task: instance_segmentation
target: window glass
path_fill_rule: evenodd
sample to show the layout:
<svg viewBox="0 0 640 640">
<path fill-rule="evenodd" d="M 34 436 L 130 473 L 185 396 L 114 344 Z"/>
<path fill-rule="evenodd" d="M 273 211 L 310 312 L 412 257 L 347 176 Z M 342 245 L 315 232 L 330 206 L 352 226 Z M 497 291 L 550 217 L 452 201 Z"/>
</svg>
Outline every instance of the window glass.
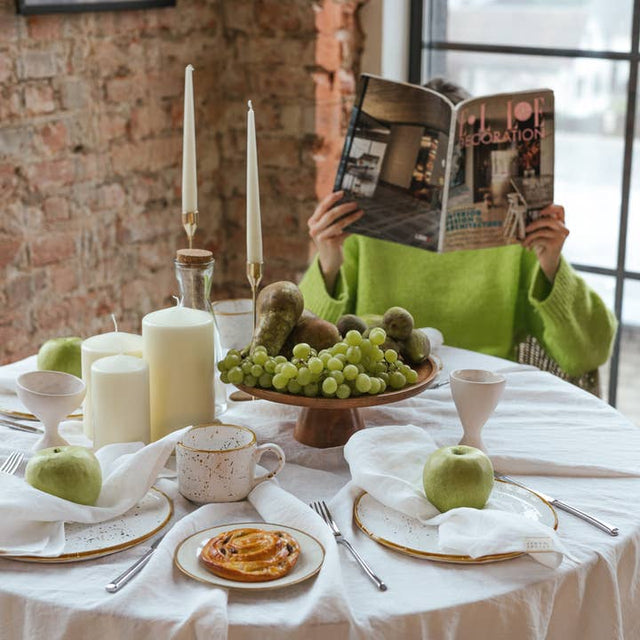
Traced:
<svg viewBox="0 0 640 640">
<path fill-rule="evenodd" d="M 640 272 L 640 132 L 639 128 L 640 114 L 640 103 L 636 117 L 636 137 L 634 143 L 634 149 L 632 167 L 630 200 L 629 217 L 627 237 L 626 268 L 629 271 Z"/>
<path fill-rule="evenodd" d="M 640 376 L 640 281 L 632 280 L 626 280 L 623 301 L 623 322 L 620 331 L 621 344 L 619 365 L 618 382 L 617 408 L 640 427 L 640 395 L 638 391 L 638 376 Z"/>
<path fill-rule="evenodd" d="M 630 39 L 632 15 L 632 0 L 448 0 L 431 0 L 433 26 L 432 39 L 452 42 L 586 50 L 628 52 L 630 48 Z"/>
<path fill-rule="evenodd" d="M 555 201 L 565 207 L 567 225 L 571 231 L 564 248 L 564 255 L 573 262 L 611 268 L 616 268 L 624 145 L 625 91 L 628 74 L 628 63 L 619 61 L 434 51 L 430 53 L 432 75 L 442 75 L 462 85 L 474 95 L 480 95 L 515 90 L 548 87 L 554 90 L 556 114 Z M 602 76 L 600 83 L 595 83 L 594 78 Z M 635 250 L 640 251 L 640 242 Z"/>
<path fill-rule="evenodd" d="M 615 296 L 615 277 L 607 276 L 585 272 L 578 273 L 585 281 L 601 298 L 607 307 L 613 311 Z M 599 371 L 600 377 L 600 382 L 601 396 L 605 401 L 609 401 L 608 392 L 611 362 L 609 361 L 602 366 Z M 620 379 L 618 383 L 620 386 Z"/>
</svg>

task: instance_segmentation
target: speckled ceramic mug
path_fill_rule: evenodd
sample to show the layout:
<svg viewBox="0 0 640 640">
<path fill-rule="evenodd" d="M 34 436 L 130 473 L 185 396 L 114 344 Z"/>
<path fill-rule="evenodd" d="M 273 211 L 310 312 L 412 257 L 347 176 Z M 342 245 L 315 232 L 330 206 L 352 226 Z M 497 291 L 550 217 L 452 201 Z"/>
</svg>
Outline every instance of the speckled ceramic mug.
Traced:
<svg viewBox="0 0 640 640">
<path fill-rule="evenodd" d="M 225 424 L 206 424 L 192 427 L 183 437 L 176 447 L 176 459 L 179 490 L 184 497 L 196 503 L 230 502 L 244 499 L 256 485 L 275 476 L 285 465 L 285 456 L 283 451 L 278 445 L 271 443 L 257 445 L 255 433 L 247 427 Z M 278 463 L 275 469 L 256 477 L 256 466 L 264 453 L 271 452 L 277 456 Z"/>
</svg>

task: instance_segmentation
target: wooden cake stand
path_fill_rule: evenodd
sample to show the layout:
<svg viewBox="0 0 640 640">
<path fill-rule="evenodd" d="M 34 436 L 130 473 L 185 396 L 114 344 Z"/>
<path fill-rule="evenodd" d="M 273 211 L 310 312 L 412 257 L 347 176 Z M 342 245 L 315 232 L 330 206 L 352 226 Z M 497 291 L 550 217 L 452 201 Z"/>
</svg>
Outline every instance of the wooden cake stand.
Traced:
<svg viewBox="0 0 640 640">
<path fill-rule="evenodd" d="M 289 405 L 300 406 L 301 408 L 294 431 L 294 436 L 299 442 L 313 447 L 324 448 L 344 445 L 355 431 L 364 428 L 365 424 L 359 411 L 360 408 L 393 403 L 416 395 L 426 388 L 436 376 L 439 370 L 435 360 L 430 356 L 425 363 L 414 367 L 418 374 L 418 382 L 398 390 L 392 390 L 376 395 L 364 395 L 345 399 L 316 397 L 308 397 L 241 385 L 236 385 L 240 389 L 258 398 Z"/>
</svg>

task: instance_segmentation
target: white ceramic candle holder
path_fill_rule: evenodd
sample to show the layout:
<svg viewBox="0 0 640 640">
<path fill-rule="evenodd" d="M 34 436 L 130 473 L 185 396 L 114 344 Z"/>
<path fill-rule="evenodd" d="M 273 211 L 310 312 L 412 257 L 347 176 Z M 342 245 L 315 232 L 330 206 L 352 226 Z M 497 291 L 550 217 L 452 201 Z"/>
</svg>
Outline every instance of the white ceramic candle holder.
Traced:
<svg viewBox="0 0 640 640">
<path fill-rule="evenodd" d="M 33 446 L 34 451 L 51 447 L 69 445 L 67 441 L 59 435 L 58 428 L 60 421 L 80 406 L 85 395 L 86 387 L 84 382 L 76 376 L 66 373 L 54 371 L 31 371 L 19 376 L 16 384 L 17 394 L 22 404 L 42 422 L 44 427 L 44 434 Z"/>
<path fill-rule="evenodd" d="M 453 399 L 463 428 L 464 434 L 459 444 L 475 447 L 487 453 L 481 437 L 481 432 L 486 422 L 495 409 L 502 395 L 506 381 L 504 376 L 490 371 L 475 369 L 460 369 L 450 373 L 450 380 Z"/>
</svg>

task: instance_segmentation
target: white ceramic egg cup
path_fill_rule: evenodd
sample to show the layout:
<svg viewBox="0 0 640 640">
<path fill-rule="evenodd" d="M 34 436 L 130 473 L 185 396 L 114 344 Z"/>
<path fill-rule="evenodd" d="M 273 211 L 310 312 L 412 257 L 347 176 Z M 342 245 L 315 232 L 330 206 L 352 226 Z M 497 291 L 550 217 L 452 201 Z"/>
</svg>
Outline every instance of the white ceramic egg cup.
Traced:
<svg viewBox="0 0 640 640">
<path fill-rule="evenodd" d="M 487 452 L 481 437 L 482 428 L 495 409 L 503 393 L 506 381 L 505 376 L 490 371 L 475 369 L 460 369 L 450 373 L 450 382 L 453 399 L 463 428 L 464 434 L 459 444 L 476 447 L 486 453 Z"/>
<path fill-rule="evenodd" d="M 23 405 L 43 423 L 44 429 L 44 435 L 33 445 L 33 451 L 51 447 L 69 445 L 67 441 L 59 435 L 58 428 L 60 421 L 80 406 L 85 396 L 86 388 L 85 383 L 79 378 L 71 374 L 54 371 L 31 371 L 18 376 L 16 387 L 18 396 Z"/>
</svg>

